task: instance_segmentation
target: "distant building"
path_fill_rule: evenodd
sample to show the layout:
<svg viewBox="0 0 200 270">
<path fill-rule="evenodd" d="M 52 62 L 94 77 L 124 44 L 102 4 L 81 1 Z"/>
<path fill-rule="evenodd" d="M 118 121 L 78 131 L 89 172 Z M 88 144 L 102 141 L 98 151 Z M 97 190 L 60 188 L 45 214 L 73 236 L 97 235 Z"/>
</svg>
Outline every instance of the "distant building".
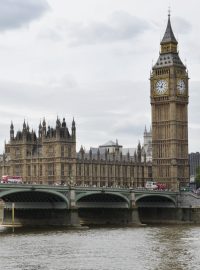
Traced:
<svg viewBox="0 0 200 270">
<path fill-rule="evenodd" d="M 146 155 L 146 161 L 152 161 L 152 132 L 151 127 L 149 131 L 148 132 L 145 126 L 144 134 L 144 138 L 143 136 L 144 140 L 143 149 Z"/>
<path fill-rule="evenodd" d="M 199 166 L 200 168 L 200 153 L 198 152 L 194 153 L 190 153 L 189 156 L 190 172 L 190 180 L 193 181 L 194 181 L 196 174 L 196 170 Z"/>
<path fill-rule="evenodd" d="M 105 152 L 107 150 L 108 153 L 113 154 L 113 153 L 118 154 L 122 154 L 123 156 L 127 155 L 132 156 L 134 156 L 135 152 L 137 152 L 137 148 L 125 148 L 121 145 L 118 144 L 118 140 L 115 141 L 117 142 L 111 141 L 109 141 L 104 144 L 99 146 L 98 148 L 91 147 L 90 149 L 91 149 L 93 153 L 97 152 L 99 148 L 100 154 Z"/>
<path fill-rule="evenodd" d="M 13 122 L 11 123 L 10 130 L 10 141 L 5 144 L 5 151 L 0 162 L 0 171 L 1 175 L 15 175 L 22 176 L 24 182 L 28 183 L 47 184 L 56 184 L 90 186 L 136 187 L 140 186 L 144 186 L 146 181 L 152 179 L 152 166 L 150 160 L 146 158 L 145 148 L 139 142 L 137 148 L 125 148 L 117 142 L 110 141 L 96 148 L 92 146 L 89 151 L 85 151 L 83 147 L 76 154 L 76 129 L 74 120 L 73 119 L 71 129 L 69 132 L 64 117 L 62 122 L 57 118 L 55 127 L 46 127 L 46 120 L 39 124 L 38 135 L 33 131 L 30 131 L 29 125 L 24 121 L 22 130 L 18 131 L 15 135 Z M 147 139 L 144 145 L 147 146 Z M 146 132 L 144 136 L 148 137 Z"/>
</svg>

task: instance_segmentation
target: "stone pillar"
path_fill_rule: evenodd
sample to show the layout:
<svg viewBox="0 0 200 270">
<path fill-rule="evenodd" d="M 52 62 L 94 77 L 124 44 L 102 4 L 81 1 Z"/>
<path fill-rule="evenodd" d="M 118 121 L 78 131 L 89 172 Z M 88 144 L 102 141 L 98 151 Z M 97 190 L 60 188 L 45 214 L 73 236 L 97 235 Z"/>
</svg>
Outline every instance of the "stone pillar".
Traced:
<svg viewBox="0 0 200 270">
<path fill-rule="evenodd" d="M 70 207 L 68 211 L 69 211 L 68 215 L 69 215 L 68 225 L 74 227 L 81 227 L 80 222 L 79 216 L 78 213 L 78 209 L 76 205 L 75 194 L 75 190 L 72 186 L 71 189 L 69 191 Z"/>
<path fill-rule="evenodd" d="M 130 213 L 129 224 L 132 225 L 141 225 L 141 222 L 139 217 L 138 208 L 136 205 L 135 200 L 135 194 L 133 190 L 131 190 L 130 199 Z"/>
<path fill-rule="evenodd" d="M 2 224 L 4 215 L 4 204 L 0 199 L 0 226 Z"/>
<path fill-rule="evenodd" d="M 130 208 L 134 208 L 136 206 L 135 199 L 135 194 L 133 190 L 131 190 L 130 197 Z"/>
<path fill-rule="evenodd" d="M 69 205 L 70 203 L 69 207 L 70 209 L 74 209 L 75 208 L 76 210 L 76 204 L 75 195 L 75 191 L 74 187 L 70 187 L 69 194 Z"/>
<path fill-rule="evenodd" d="M 136 207 L 130 209 L 130 214 L 129 225 L 138 226 L 136 225 L 141 225 L 141 222 L 139 217 L 138 208 Z"/>
<path fill-rule="evenodd" d="M 67 226 L 78 227 L 78 228 L 81 227 L 80 222 L 79 216 L 78 213 L 78 209 L 70 209 L 68 214 L 68 218 L 69 217 Z"/>
</svg>

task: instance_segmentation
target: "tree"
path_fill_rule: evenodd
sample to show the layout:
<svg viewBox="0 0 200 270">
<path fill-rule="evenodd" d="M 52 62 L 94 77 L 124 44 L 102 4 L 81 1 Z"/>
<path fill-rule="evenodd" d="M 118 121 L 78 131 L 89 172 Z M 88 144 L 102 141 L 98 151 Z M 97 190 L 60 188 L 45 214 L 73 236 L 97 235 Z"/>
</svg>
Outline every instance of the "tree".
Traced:
<svg viewBox="0 0 200 270">
<path fill-rule="evenodd" d="M 196 188 L 199 188 L 200 186 L 200 166 L 196 168 L 196 177 L 195 178 Z"/>
</svg>

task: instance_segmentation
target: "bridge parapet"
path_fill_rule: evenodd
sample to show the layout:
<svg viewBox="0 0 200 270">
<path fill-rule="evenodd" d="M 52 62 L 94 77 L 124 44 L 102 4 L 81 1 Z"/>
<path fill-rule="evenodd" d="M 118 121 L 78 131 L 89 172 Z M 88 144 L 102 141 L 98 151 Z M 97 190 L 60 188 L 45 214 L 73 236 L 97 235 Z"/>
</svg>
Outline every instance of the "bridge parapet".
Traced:
<svg viewBox="0 0 200 270">
<path fill-rule="evenodd" d="M 178 197 L 179 201 L 179 203 L 180 207 L 187 208 L 191 207 L 196 208 L 200 208 L 200 196 L 194 193 L 190 192 L 181 192 Z"/>
</svg>

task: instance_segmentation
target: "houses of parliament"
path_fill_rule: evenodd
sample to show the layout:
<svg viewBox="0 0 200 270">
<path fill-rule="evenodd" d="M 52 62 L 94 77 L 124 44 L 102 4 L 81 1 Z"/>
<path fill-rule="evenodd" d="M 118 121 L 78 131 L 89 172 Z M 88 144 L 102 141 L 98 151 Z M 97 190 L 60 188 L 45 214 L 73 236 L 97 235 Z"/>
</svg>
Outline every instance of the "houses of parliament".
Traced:
<svg viewBox="0 0 200 270">
<path fill-rule="evenodd" d="M 165 183 L 170 190 L 177 190 L 182 185 L 186 185 L 189 180 L 188 147 L 188 73 L 178 54 L 177 47 L 178 42 L 175 37 L 171 26 L 170 15 L 168 15 L 168 21 L 166 30 L 160 44 L 161 48 L 158 59 L 151 72 L 150 79 L 150 93 L 152 117 L 152 129 L 148 132 L 145 127 L 144 138 L 144 145 L 139 143 L 135 149 L 125 149 L 117 142 L 109 142 L 96 148 L 91 147 L 89 151 L 85 151 L 83 147 L 77 153 L 76 148 L 76 127 L 74 119 L 69 130 L 65 120 L 56 119 L 54 127 L 46 126 L 45 118 L 39 125 L 37 134 L 29 129 L 29 125 L 24 121 L 22 130 L 15 134 L 13 122 L 11 123 L 10 130 L 10 138 L 9 142 L 5 144 L 5 150 L 0 165 L 0 171 L 1 175 L 21 175 L 25 183 L 52 184 L 106 187 L 144 187 L 147 180 L 152 180 L 158 182 Z"/>
<path fill-rule="evenodd" d="M 46 120 L 39 124 L 38 135 L 34 132 L 29 130 L 28 124 L 24 122 L 22 130 L 14 134 L 14 126 L 11 122 L 10 131 L 10 139 L 9 143 L 5 144 L 5 152 L 1 164 L 1 175 L 18 175 L 22 176 L 24 182 L 30 183 L 47 184 L 79 185 L 83 186 L 122 187 L 143 186 L 146 180 L 152 178 L 152 169 L 151 162 L 147 160 L 146 154 L 139 142 L 137 149 L 125 149 L 116 142 L 110 141 L 104 145 L 99 146 L 99 148 L 92 148 L 87 153 L 82 146 L 78 154 L 76 151 L 76 131 L 75 120 L 72 121 L 71 130 L 68 129 L 65 119 L 61 121 L 58 117 L 54 128 L 50 126 L 46 127 Z M 150 136 L 149 132 L 144 131 L 145 142 Z"/>
</svg>

